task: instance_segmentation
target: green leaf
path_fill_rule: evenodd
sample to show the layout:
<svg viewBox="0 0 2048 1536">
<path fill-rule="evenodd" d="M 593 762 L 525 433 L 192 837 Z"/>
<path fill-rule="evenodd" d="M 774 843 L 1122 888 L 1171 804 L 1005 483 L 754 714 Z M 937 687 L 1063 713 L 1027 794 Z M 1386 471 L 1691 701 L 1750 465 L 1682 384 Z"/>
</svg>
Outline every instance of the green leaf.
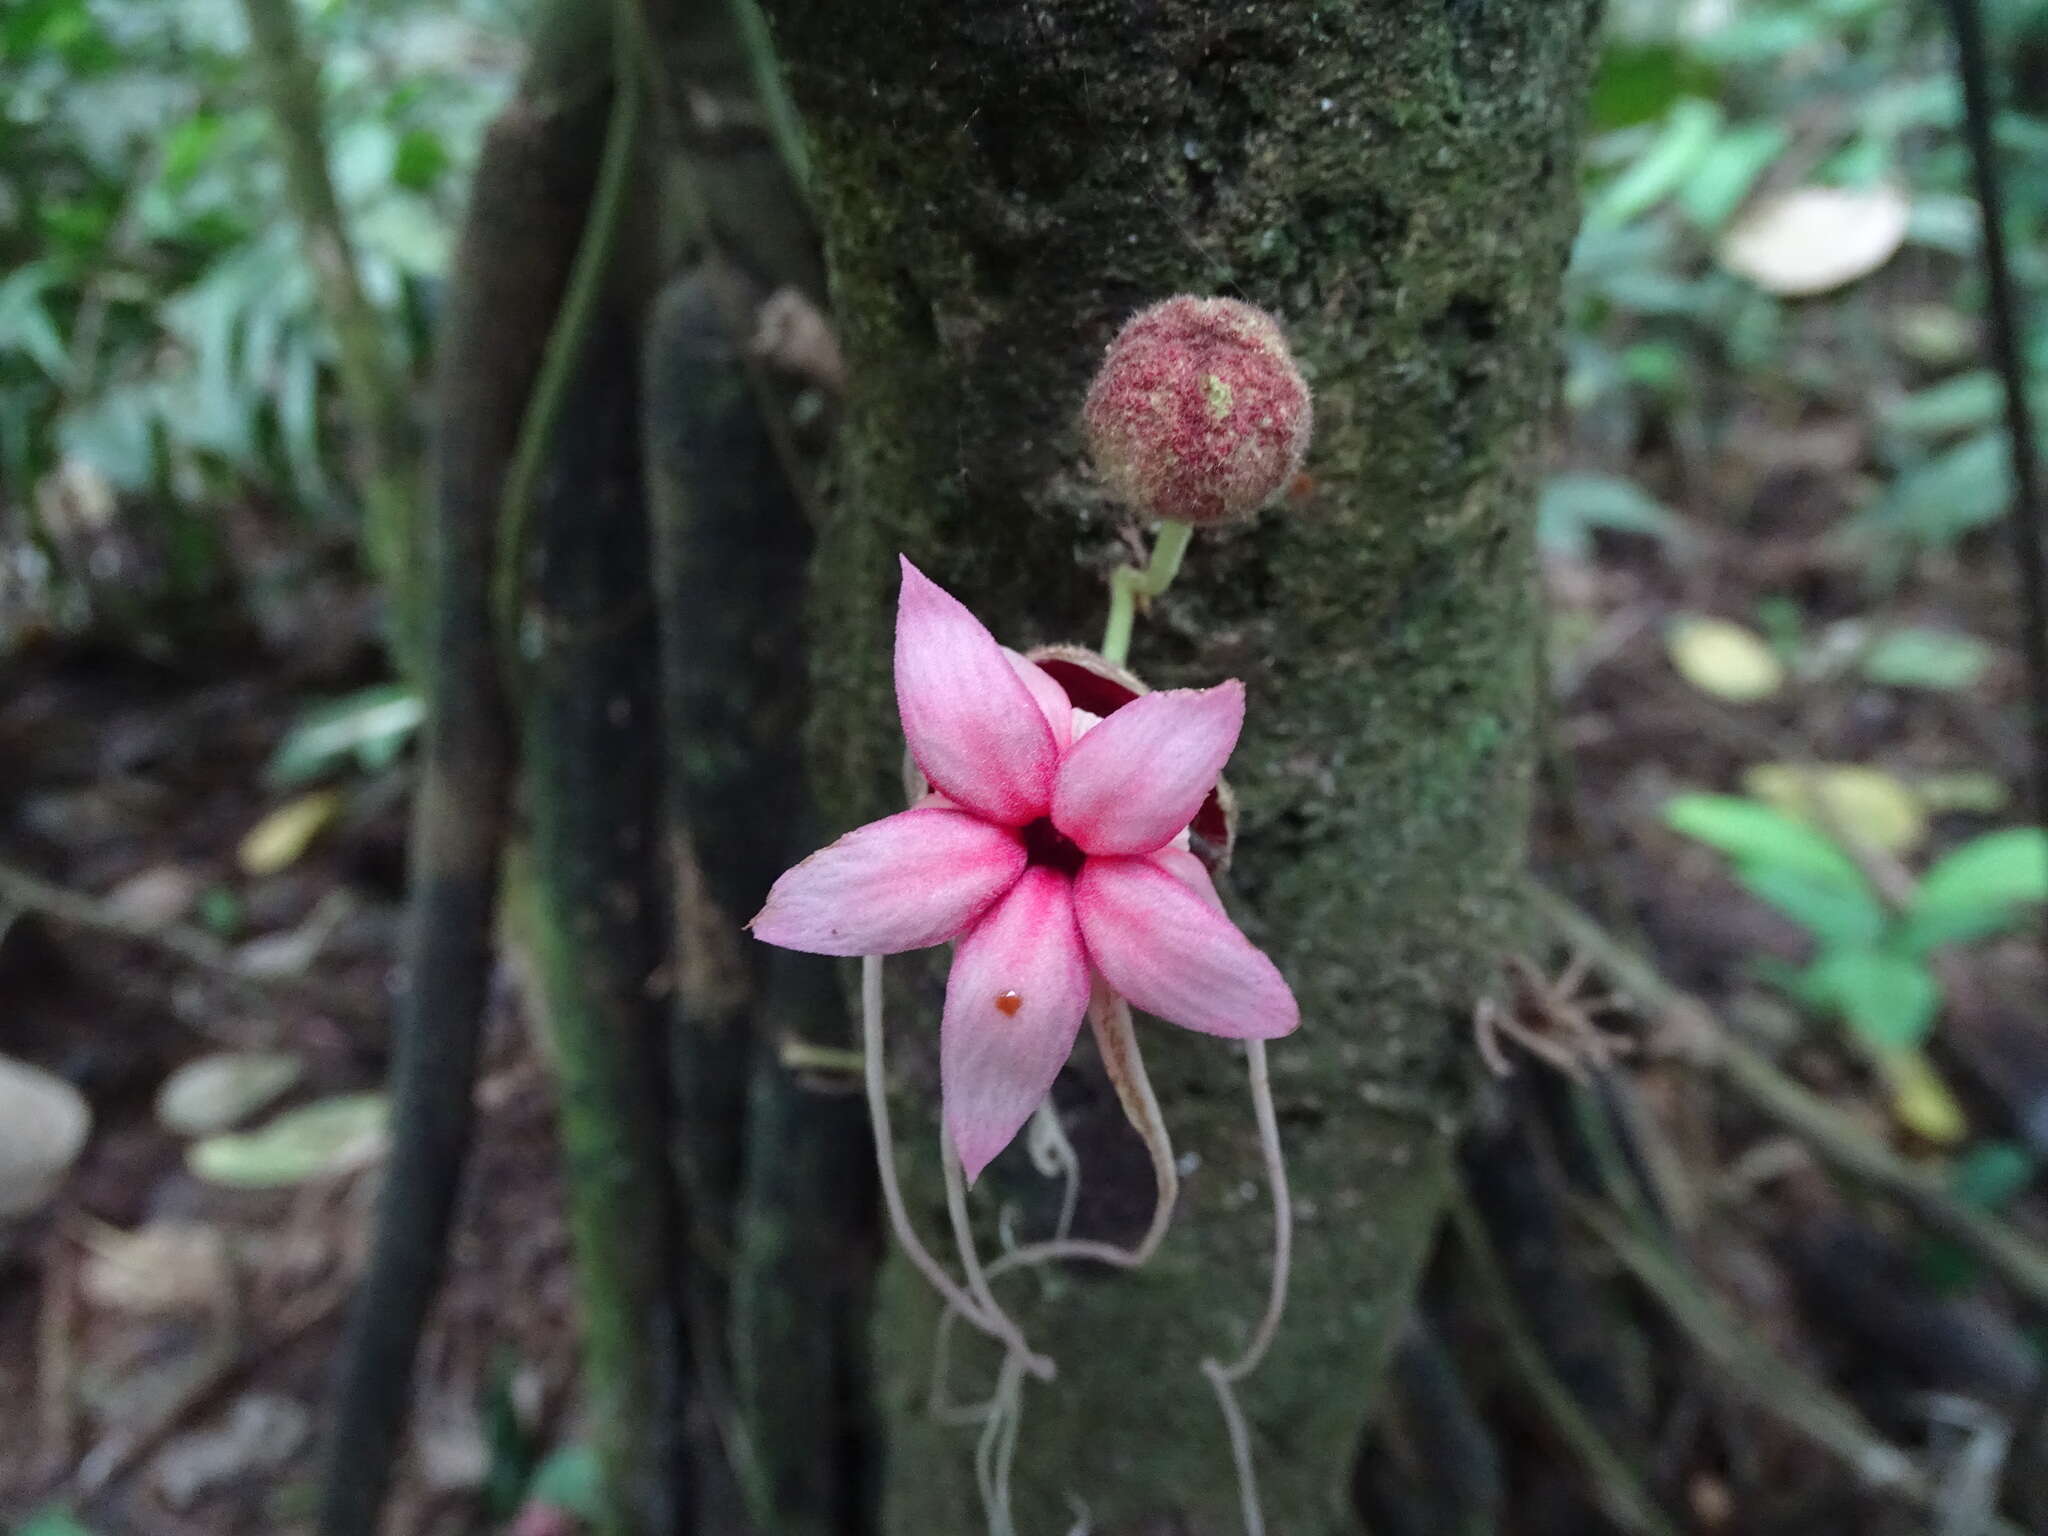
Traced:
<svg viewBox="0 0 2048 1536">
<path fill-rule="evenodd" d="M 2037 828 L 2021 827 L 1985 834 L 1951 851 L 1930 869 L 1920 885 L 1902 931 L 1901 942 L 1913 953 L 1923 953 L 1938 947 L 1984 937 L 2014 925 L 2025 906 L 2048 899 L 2048 841 Z"/>
<path fill-rule="evenodd" d="M 319 426 L 319 360 L 309 340 L 295 336 L 284 351 L 275 392 L 274 407 L 281 444 L 299 495 L 308 502 L 319 502 L 326 494 L 327 483 L 320 455 Z"/>
<path fill-rule="evenodd" d="M 1711 101 L 1685 97 L 1674 103 L 1662 129 L 1638 157 L 1595 199 L 1584 217 L 1587 227 L 1597 229 L 1618 227 L 1644 214 L 1678 189 L 1712 146 L 1722 123 L 1721 109 Z"/>
<path fill-rule="evenodd" d="M 139 492 L 151 487 L 157 462 L 156 427 L 162 411 L 155 389 L 139 382 L 109 389 L 58 419 L 57 436 L 63 452 L 91 466 L 118 491 Z"/>
<path fill-rule="evenodd" d="M 2013 1142 L 1993 1141 L 1979 1144 L 1958 1160 L 1949 1173 L 1950 1189 L 1960 1202 L 1975 1210 L 1990 1212 L 2000 1209 L 2021 1193 L 2033 1179 L 2036 1168 L 2035 1160 L 2025 1148 Z"/>
<path fill-rule="evenodd" d="M 1591 532 L 1598 530 L 1640 534 L 1670 545 L 1689 540 L 1691 536 L 1681 516 L 1624 478 L 1594 473 L 1571 473 L 1554 476 L 1545 483 L 1538 505 L 1538 543 L 1547 553 L 1578 559 L 1589 558 L 1592 552 Z"/>
<path fill-rule="evenodd" d="M 1737 126 L 1722 134 L 1702 157 L 1677 192 L 1677 203 L 1695 225 L 1712 233 L 1732 216 L 1758 181 L 1790 143 L 1789 131 L 1776 123 Z"/>
<path fill-rule="evenodd" d="M 1736 876 L 1751 893 L 1811 932 L 1824 948 L 1859 948 L 1875 945 L 1885 930 L 1888 914 L 1866 883 L 1846 884 L 1779 864 L 1750 863 L 1737 865 Z"/>
<path fill-rule="evenodd" d="M 1707 59 L 1729 65 L 1767 66 L 1783 62 L 1789 55 L 1814 48 L 1829 40 L 1820 17 L 1779 9 L 1747 8 L 1735 11 L 1724 24 L 1704 32 L 1694 40 L 1697 51 Z"/>
<path fill-rule="evenodd" d="M 1933 457 L 1898 478 L 1883 496 L 1857 519 L 1867 531 L 1939 545 L 1949 544 L 1962 534 L 1995 521 L 2004 514 L 2011 497 L 2010 467 L 2003 432 L 1989 429 Z"/>
<path fill-rule="evenodd" d="M 174 127 L 164 139 L 162 147 L 162 176 L 167 185 L 176 188 L 190 182 L 201 170 L 219 145 L 226 123 L 224 118 L 216 113 L 202 111 Z"/>
<path fill-rule="evenodd" d="M 1975 370 L 1923 388 L 1878 407 L 1881 422 L 1886 429 L 1911 437 L 1938 439 L 1973 430 L 1980 431 L 1997 425 L 2003 408 L 2003 389 L 1996 375 L 1988 370 Z"/>
<path fill-rule="evenodd" d="M 319 776 L 344 758 L 352 756 L 369 772 L 389 766 L 423 719 L 423 707 L 418 695 L 397 684 L 371 688 L 306 711 L 278 746 L 265 771 L 271 783 L 290 786 Z"/>
<path fill-rule="evenodd" d="M 1941 1003 L 1938 980 L 1922 963 L 1910 957 L 1874 948 L 1845 948 L 1826 952 L 1803 972 L 1801 990 L 1810 1003 L 1839 1013 L 1851 1030 L 1864 1042 L 1879 1051 L 1896 1052 L 1916 1047 L 1928 1037 Z"/>
<path fill-rule="evenodd" d="M 1736 796 L 1690 793 L 1674 797 L 1665 808 L 1665 820 L 1673 829 L 1721 851 L 1741 865 L 1782 866 L 1820 881 L 1855 887 L 1868 886 L 1864 876 L 1852 859 L 1827 837 L 1801 821 L 1752 800 Z"/>
<path fill-rule="evenodd" d="M 51 1505 L 42 1509 L 16 1528 L 15 1536 L 92 1536 L 92 1532 L 61 1506 Z"/>
<path fill-rule="evenodd" d="M 69 371 L 68 356 L 63 342 L 42 301 L 42 294 L 57 281 L 55 272 L 44 262 L 27 263 L 0 279 L 0 355 L 16 351 L 26 356 L 51 379 L 61 381 Z"/>
<path fill-rule="evenodd" d="M 242 929 L 246 915 L 242 900 L 232 887 L 215 883 L 199 895 L 196 911 L 202 926 L 216 936 L 225 939 L 235 937 Z"/>
<path fill-rule="evenodd" d="M 427 191 L 438 181 L 449 165 L 450 157 L 440 137 L 421 127 L 408 130 L 398 139 L 393 155 L 391 177 L 400 186 L 411 191 Z"/>
<path fill-rule="evenodd" d="M 566 1511 L 594 1524 L 602 1518 L 602 1473 L 593 1449 L 586 1445 L 568 1445 L 551 1451 L 535 1471 L 526 1491 L 527 1500 Z"/>
<path fill-rule="evenodd" d="M 388 1101 L 378 1092 L 334 1096 L 281 1114 L 247 1134 L 213 1136 L 187 1148 L 187 1165 L 195 1175 L 211 1182 L 247 1188 L 285 1188 L 322 1177 L 359 1170 L 383 1155 L 389 1116 Z"/>
<path fill-rule="evenodd" d="M 1592 94 L 1591 122 L 1601 132 L 1641 125 L 1661 117 L 1681 95 L 1710 96 L 1718 94 L 1719 80 L 1689 51 L 1666 41 L 1638 42 L 1610 41 L 1603 50 Z"/>
<path fill-rule="evenodd" d="M 1992 650 L 1983 642 L 1965 633 L 1921 627 L 1906 627 L 1887 632 L 1873 643 L 1862 659 L 1862 672 L 1870 681 L 1884 685 L 1950 691 L 1968 687 L 1979 678 L 1992 659 Z"/>
</svg>

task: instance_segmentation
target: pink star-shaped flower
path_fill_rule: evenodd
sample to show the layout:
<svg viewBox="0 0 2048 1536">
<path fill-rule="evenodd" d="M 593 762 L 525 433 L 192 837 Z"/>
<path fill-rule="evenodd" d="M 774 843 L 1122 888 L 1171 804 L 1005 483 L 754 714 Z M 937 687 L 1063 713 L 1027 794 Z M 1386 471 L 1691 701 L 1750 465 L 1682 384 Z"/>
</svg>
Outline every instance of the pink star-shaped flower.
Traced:
<svg viewBox="0 0 2048 1536">
<path fill-rule="evenodd" d="M 750 925 L 756 938 L 790 949 L 837 956 L 891 954 L 956 941 L 941 1025 L 941 1086 L 946 1124 L 971 1179 L 1009 1142 L 1048 1092 L 1077 1037 L 1096 977 L 1141 1010 L 1190 1029 L 1233 1038 L 1275 1038 L 1296 1028 L 1299 1008 L 1277 968 L 1229 921 L 1185 835 L 1234 746 L 1243 720 L 1243 685 L 1142 694 L 1101 720 L 1077 709 L 1046 671 L 1000 644 L 964 606 L 904 560 L 894 656 L 899 713 L 912 757 L 934 792 L 913 808 L 854 830 L 782 875 Z"/>
</svg>

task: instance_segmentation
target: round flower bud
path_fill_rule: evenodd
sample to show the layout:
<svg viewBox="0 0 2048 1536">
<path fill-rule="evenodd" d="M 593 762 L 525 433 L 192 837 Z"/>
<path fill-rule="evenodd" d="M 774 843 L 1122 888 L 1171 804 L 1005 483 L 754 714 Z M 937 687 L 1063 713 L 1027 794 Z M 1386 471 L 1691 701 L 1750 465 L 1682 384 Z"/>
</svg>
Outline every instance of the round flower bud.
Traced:
<svg viewBox="0 0 2048 1536">
<path fill-rule="evenodd" d="M 1232 299 L 1179 296 L 1145 309 L 1132 318 L 1111 343 L 1085 401 L 1083 420 L 1094 462 L 1112 491 L 1150 517 L 1198 525 L 1247 516 L 1287 487 L 1300 469 L 1311 431 L 1311 398 L 1276 320 L 1262 310 Z"/>
</svg>

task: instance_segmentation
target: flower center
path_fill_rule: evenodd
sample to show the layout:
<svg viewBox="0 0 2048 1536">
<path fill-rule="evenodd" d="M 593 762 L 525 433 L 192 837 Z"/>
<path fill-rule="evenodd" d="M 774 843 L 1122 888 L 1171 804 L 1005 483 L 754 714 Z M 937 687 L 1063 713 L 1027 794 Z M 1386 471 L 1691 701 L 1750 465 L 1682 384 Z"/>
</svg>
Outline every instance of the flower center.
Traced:
<svg viewBox="0 0 2048 1536">
<path fill-rule="evenodd" d="M 1020 829 L 1029 865 L 1047 867 L 1070 877 L 1077 873 L 1085 861 L 1084 852 L 1053 825 L 1049 818 L 1042 817 Z"/>
</svg>

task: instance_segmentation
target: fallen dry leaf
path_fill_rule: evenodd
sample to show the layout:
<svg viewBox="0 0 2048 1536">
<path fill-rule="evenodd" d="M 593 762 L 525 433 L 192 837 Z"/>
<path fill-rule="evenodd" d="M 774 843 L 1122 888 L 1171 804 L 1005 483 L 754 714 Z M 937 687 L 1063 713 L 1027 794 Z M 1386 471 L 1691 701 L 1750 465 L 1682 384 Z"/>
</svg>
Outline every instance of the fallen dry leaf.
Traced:
<svg viewBox="0 0 2048 1536">
<path fill-rule="evenodd" d="M 1904 191 L 1884 184 L 1871 188 L 1802 187 L 1767 195 L 1748 210 L 1721 241 L 1717 254 L 1722 265 L 1768 292 L 1789 297 L 1818 295 L 1845 286 L 1881 268 L 1904 242 L 1910 205 Z"/>
<path fill-rule="evenodd" d="M 91 1112 L 83 1097 L 66 1081 L 14 1058 L 0 1057 L 0 1217 L 24 1216 L 49 1198 L 84 1146 L 91 1124 Z"/>
</svg>

